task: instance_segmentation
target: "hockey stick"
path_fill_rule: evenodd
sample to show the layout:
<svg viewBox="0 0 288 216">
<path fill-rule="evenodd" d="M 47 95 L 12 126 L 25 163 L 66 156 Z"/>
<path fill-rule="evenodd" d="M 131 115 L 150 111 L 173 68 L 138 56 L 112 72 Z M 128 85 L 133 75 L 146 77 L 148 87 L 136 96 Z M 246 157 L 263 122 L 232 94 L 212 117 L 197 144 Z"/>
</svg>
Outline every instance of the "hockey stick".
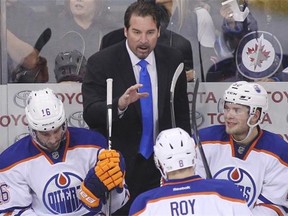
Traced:
<svg viewBox="0 0 288 216">
<path fill-rule="evenodd" d="M 173 76 L 170 89 L 170 107 L 171 115 L 172 127 L 175 128 L 176 126 L 175 114 L 174 105 L 174 97 L 175 89 L 178 78 L 183 70 L 184 66 L 184 63 L 180 63 L 176 69 L 176 70 Z"/>
<path fill-rule="evenodd" d="M 193 96 L 191 113 L 192 117 L 192 126 L 195 140 L 197 147 L 198 145 L 199 150 L 203 163 L 206 174 L 206 178 L 211 179 L 212 177 L 210 169 L 203 149 L 201 141 L 199 137 L 199 134 L 197 126 L 196 117 L 196 111 L 197 95 L 199 87 L 199 80 L 200 79 L 196 78 L 194 87 Z"/>
<path fill-rule="evenodd" d="M 52 34 L 52 32 L 50 28 L 46 28 L 43 32 L 39 37 L 34 46 L 35 49 L 40 53 L 42 49 L 47 43 L 50 39 Z"/>
<path fill-rule="evenodd" d="M 174 103 L 174 97 L 176 84 L 178 79 L 180 75 L 183 70 L 184 66 L 184 63 L 180 63 L 176 69 L 174 74 L 172 78 L 170 90 L 170 108 L 171 116 L 172 128 L 175 128 L 176 126 L 175 114 Z M 160 180 L 160 186 L 164 185 L 163 184 L 162 177 Z"/>
<path fill-rule="evenodd" d="M 113 86 L 112 88 L 113 80 L 112 78 L 108 78 L 106 81 L 107 85 L 107 129 L 108 145 L 108 149 L 111 150 L 112 140 L 111 142 L 112 130 L 112 92 Z"/>
<path fill-rule="evenodd" d="M 198 46 L 199 56 L 200 68 L 201 74 L 201 78 L 202 82 L 205 82 L 205 78 L 203 66 L 202 53 L 201 44 L 198 40 Z"/>
<path fill-rule="evenodd" d="M 43 72 L 47 77 L 42 78 L 47 82 L 48 80 L 48 69 L 45 71 L 41 71 L 41 69 L 44 70 L 47 66 L 47 60 L 40 56 L 39 55 L 44 46 L 47 44 L 51 37 L 52 33 L 51 29 L 50 28 L 46 28 L 41 34 L 37 40 L 33 48 L 37 51 L 38 59 L 39 57 L 39 64 L 43 66 L 40 70 L 40 68 L 34 69 L 28 69 L 21 65 L 23 64 L 18 65 L 12 73 L 12 81 L 14 82 L 27 83 L 32 82 L 36 82 L 37 78 L 41 72 Z"/>
<path fill-rule="evenodd" d="M 107 135 L 108 145 L 108 149 L 111 150 L 112 144 L 111 138 L 112 136 L 112 92 L 113 88 L 112 83 L 113 85 L 113 80 L 112 78 L 108 78 L 106 81 L 107 85 L 107 106 Z M 111 196 L 109 191 L 106 195 L 107 201 L 107 210 L 106 215 L 109 216 L 111 215 Z"/>
</svg>

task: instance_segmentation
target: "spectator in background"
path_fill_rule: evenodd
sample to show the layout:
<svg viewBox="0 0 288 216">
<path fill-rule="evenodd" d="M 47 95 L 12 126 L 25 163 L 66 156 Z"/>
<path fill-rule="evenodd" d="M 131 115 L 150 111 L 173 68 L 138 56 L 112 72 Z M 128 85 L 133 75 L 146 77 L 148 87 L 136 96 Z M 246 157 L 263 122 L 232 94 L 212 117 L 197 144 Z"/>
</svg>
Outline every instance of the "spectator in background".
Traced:
<svg viewBox="0 0 288 216">
<path fill-rule="evenodd" d="M 9 64 L 12 60 L 13 57 L 15 61 L 20 60 L 20 63 L 16 67 L 16 68 L 12 70 L 11 75 L 9 72 L 9 79 L 16 83 L 40 83 L 47 82 L 49 78 L 47 63 L 47 59 L 39 55 L 40 51 L 50 38 L 51 36 L 51 29 L 47 28 L 39 37 L 36 43 L 33 47 L 21 40 L 14 35 L 7 29 L 7 38 L 8 62 L 8 72 L 13 63 Z M 32 52 L 28 54 L 27 52 L 32 48 Z M 21 52 L 19 52 L 18 48 L 21 48 Z M 29 56 L 24 56 L 26 52 Z M 20 59 L 22 56 L 24 59 Z"/>
<path fill-rule="evenodd" d="M 127 205 L 115 213 L 117 215 L 127 215 L 131 203 L 137 195 L 145 191 L 159 186 L 160 182 L 160 174 L 154 165 L 153 156 L 153 147 L 156 136 L 161 131 L 172 127 L 172 120 L 170 106 L 170 89 L 173 76 L 178 65 L 183 62 L 183 54 L 177 49 L 159 44 L 157 40 L 160 34 L 160 22 L 157 7 L 153 4 L 140 1 L 131 4 L 127 9 L 124 16 L 124 32 L 127 39 L 126 40 L 104 49 L 91 56 L 88 60 L 86 73 L 82 84 L 83 106 L 83 115 L 84 119 L 90 128 L 97 130 L 104 134 L 107 132 L 107 121 L 105 113 L 107 108 L 106 99 L 106 78 L 113 78 L 113 102 L 112 106 L 113 110 L 112 137 L 113 148 L 117 149 L 123 154 L 126 161 L 127 170 L 126 175 L 126 181 L 129 186 L 131 197 Z M 184 69 L 178 79 L 175 91 L 175 98 L 178 98 L 174 101 L 175 113 L 175 119 L 176 125 L 191 134 L 189 115 L 189 108 L 187 90 L 187 81 Z M 151 90 L 150 94 L 146 88 L 150 85 L 145 83 L 141 80 L 143 72 L 140 65 L 142 62 L 147 63 L 147 68 L 151 82 Z M 149 141 L 149 147 L 140 145 L 141 140 L 145 140 L 145 137 L 152 138 Z M 149 116 L 150 123 L 148 127 L 145 124 L 145 116 Z M 150 100 L 149 106 L 144 106 L 143 102 Z M 149 135 L 145 133 L 148 129 Z"/>
<path fill-rule="evenodd" d="M 187 81 L 193 81 L 194 77 L 193 62 L 193 54 L 191 45 L 190 41 L 181 35 L 167 29 L 167 25 L 169 24 L 170 19 L 170 15 L 168 11 L 164 5 L 160 4 L 156 4 L 156 5 L 158 9 L 161 22 L 161 29 L 160 36 L 158 39 L 157 43 L 177 48 L 181 51 L 184 57 L 184 65 L 187 77 Z M 122 28 L 113 31 L 105 35 L 102 39 L 100 49 L 102 49 L 112 45 L 123 40 L 125 40 L 124 29 Z M 140 1 L 150 2 L 154 4 L 158 1 L 156 0 L 137 0 Z"/>
<path fill-rule="evenodd" d="M 239 5 L 239 10 L 243 17 L 243 21 L 238 19 L 234 12 L 230 4 L 223 4 L 220 10 L 223 20 L 222 31 L 215 43 L 215 52 L 216 50 L 218 60 L 214 65 L 210 67 L 207 73 L 206 79 L 208 82 L 235 81 L 243 80 L 250 81 L 269 81 L 271 82 L 283 80 L 283 73 L 281 73 L 283 69 L 281 65 L 282 53 L 280 52 L 281 46 L 272 34 L 261 31 L 258 26 L 258 23 L 251 11 L 248 13 L 244 13 L 248 8 L 248 0 L 244 0 L 243 4 Z M 261 53 L 256 57 L 252 55 L 256 52 Z M 269 44 L 273 44 L 271 48 L 269 48 Z M 248 49 L 246 45 L 250 42 Z M 275 58 L 273 59 L 274 54 L 275 54 Z"/>
<path fill-rule="evenodd" d="M 157 3 L 163 5 L 167 9 L 170 16 L 170 22 L 166 28 L 183 36 L 191 42 L 193 50 L 193 61 L 194 63 L 193 68 L 197 77 L 201 80 L 205 82 L 205 74 L 208 69 L 212 64 L 211 57 L 215 56 L 214 47 L 215 36 L 216 32 L 214 24 L 210 14 L 210 10 L 209 1 L 195 0 L 192 1 L 188 0 L 156 0 Z"/>
<path fill-rule="evenodd" d="M 257 19 L 259 28 L 261 30 L 266 31 L 274 35 L 279 41 L 282 47 L 283 54 L 282 65 L 280 69 L 284 69 L 282 71 L 281 81 L 288 81 L 288 42 L 287 35 L 284 33 L 288 19 L 288 2 L 285 0 L 276 0 L 272 1 L 266 0 L 249 0 L 249 7 L 255 13 L 253 13 Z"/>
<path fill-rule="evenodd" d="M 217 55 L 217 63 L 210 68 L 207 75 L 206 80 L 209 82 L 214 82 L 223 80 L 227 79 L 227 81 L 235 81 L 242 78 L 237 78 L 236 73 L 237 70 L 234 56 L 238 45 L 243 36 L 253 31 L 257 31 L 258 27 L 257 22 L 250 12 L 246 17 L 244 21 L 235 21 L 233 17 L 233 11 L 229 4 L 224 4 L 220 9 L 220 13 L 223 20 L 220 33 L 215 42 L 215 48 Z M 245 5 L 241 5 L 242 12 L 247 6 L 246 2 Z M 213 71 L 215 68 L 215 72 Z"/>
<path fill-rule="evenodd" d="M 49 52 L 49 67 L 50 71 L 55 71 L 55 60 L 58 54 L 66 52 L 71 52 L 74 50 L 78 51 L 87 59 L 93 54 L 99 50 L 100 42 L 103 35 L 108 32 L 108 29 L 111 29 L 113 25 L 112 19 L 105 9 L 103 0 L 66 0 L 64 3 L 64 8 L 57 17 L 56 19 L 54 18 L 52 25 L 51 23 L 53 33 L 52 42 L 50 45 L 48 52 Z M 49 81 L 54 82 L 54 76 L 50 76 L 53 78 Z"/>
<path fill-rule="evenodd" d="M 105 27 L 105 23 L 107 23 L 104 18 L 103 4 L 103 0 L 85 0 L 81 1 L 75 0 L 66 0 L 65 2 L 64 9 L 59 15 L 55 24 L 55 30 L 56 38 L 59 42 L 57 49 L 59 52 L 63 52 L 75 50 L 75 49 L 81 52 L 87 58 L 89 57 L 97 51 L 98 51 L 101 38 Z"/>
<path fill-rule="evenodd" d="M 7 37 L 8 70 L 8 82 L 48 82 L 48 72 L 46 59 L 40 55 L 40 51 L 50 38 L 51 32 L 44 31 L 46 26 L 41 16 L 31 8 L 17 0 L 7 0 L 6 5 L 6 15 Z M 43 34 L 43 32 L 47 32 L 47 34 Z"/>
<path fill-rule="evenodd" d="M 45 24 L 45 17 L 38 12 L 33 10 L 29 5 L 24 2 L 26 1 L 16 0 L 6 0 L 6 21 L 7 29 L 9 29 L 15 36 L 29 44 L 33 46 L 36 42 L 43 31 L 47 28 L 47 24 Z"/>
<path fill-rule="evenodd" d="M 106 8 L 103 0 L 84 0 L 80 1 L 76 0 L 66 0 L 65 2 L 64 9 L 59 15 L 55 24 L 55 36 L 59 46 L 58 51 L 60 52 L 71 51 L 75 49 L 81 52 L 85 57 L 87 59 L 93 54 L 99 50 L 101 38 L 109 29 L 113 28 L 113 22 L 111 17 Z"/>
<path fill-rule="evenodd" d="M 196 157 L 196 146 L 193 138 L 186 132 L 179 128 L 163 130 L 158 136 L 154 148 L 154 159 L 157 167 L 161 173 L 163 178 L 163 182 L 162 186 L 145 192 L 137 197 L 133 203 L 130 210 L 129 215 L 149 215 L 153 216 L 160 215 L 219 215 L 235 216 L 252 215 L 240 191 L 234 184 L 226 180 L 207 179 L 202 179 L 199 175 L 195 175 Z M 187 207 L 182 208 L 183 205 Z"/>
<path fill-rule="evenodd" d="M 30 69 L 34 68 L 36 65 L 38 55 L 36 50 L 29 44 L 25 42 L 17 37 L 9 30 L 8 29 L 6 34 L 7 36 L 7 52 L 12 61 L 13 61 L 18 65 L 23 65 L 25 68 Z"/>
</svg>

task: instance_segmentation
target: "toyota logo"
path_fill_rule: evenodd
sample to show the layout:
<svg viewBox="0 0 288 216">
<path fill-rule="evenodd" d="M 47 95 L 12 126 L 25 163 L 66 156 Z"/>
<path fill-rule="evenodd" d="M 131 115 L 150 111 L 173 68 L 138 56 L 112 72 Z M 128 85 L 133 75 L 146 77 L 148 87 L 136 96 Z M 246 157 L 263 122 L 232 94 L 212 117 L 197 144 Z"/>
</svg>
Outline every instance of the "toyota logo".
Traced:
<svg viewBox="0 0 288 216">
<path fill-rule="evenodd" d="M 29 90 L 24 90 L 22 91 L 21 91 L 15 94 L 14 97 L 14 104 L 19 107 L 21 108 L 25 108 L 26 106 L 26 100 L 28 97 L 31 91 Z"/>
<path fill-rule="evenodd" d="M 69 125 L 74 126 L 72 127 L 88 128 L 88 126 L 84 120 L 83 117 L 83 111 L 79 111 L 74 113 L 73 113 L 68 117 Z"/>
</svg>

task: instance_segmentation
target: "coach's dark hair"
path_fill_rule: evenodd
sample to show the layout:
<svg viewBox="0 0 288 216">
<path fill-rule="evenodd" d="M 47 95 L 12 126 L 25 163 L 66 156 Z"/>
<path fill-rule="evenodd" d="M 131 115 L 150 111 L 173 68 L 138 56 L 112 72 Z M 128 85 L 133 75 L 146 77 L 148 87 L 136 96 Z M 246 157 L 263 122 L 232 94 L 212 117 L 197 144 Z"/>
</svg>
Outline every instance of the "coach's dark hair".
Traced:
<svg viewBox="0 0 288 216">
<path fill-rule="evenodd" d="M 152 16 L 153 19 L 156 23 L 157 28 L 159 29 L 160 27 L 160 19 L 158 10 L 155 4 L 150 2 L 140 1 L 139 1 L 131 4 L 127 9 L 124 16 L 124 24 L 127 29 L 130 27 L 130 21 L 132 14 L 138 16 L 144 17 L 148 16 Z"/>
</svg>

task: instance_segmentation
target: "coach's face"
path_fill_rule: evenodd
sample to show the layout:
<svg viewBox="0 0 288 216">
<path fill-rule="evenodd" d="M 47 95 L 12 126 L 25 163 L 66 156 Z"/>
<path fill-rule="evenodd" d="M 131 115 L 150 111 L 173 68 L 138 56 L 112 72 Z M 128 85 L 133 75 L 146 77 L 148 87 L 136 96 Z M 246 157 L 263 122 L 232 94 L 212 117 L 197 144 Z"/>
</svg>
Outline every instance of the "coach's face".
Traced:
<svg viewBox="0 0 288 216">
<path fill-rule="evenodd" d="M 143 59 L 145 58 L 152 52 L 156 45 L 158 37 L 160 36 L 160 29 L 158 29 L 156 23 L 151 16 L 144 16 L 146 17 L 137 16 L 133 14 L 130 19 L 130 24 L 129 28 L 125 28 L 124 32 L 127 39 L 128 45 L 129 47 L 132 51 L 138 58 Z"/>
</svg>

